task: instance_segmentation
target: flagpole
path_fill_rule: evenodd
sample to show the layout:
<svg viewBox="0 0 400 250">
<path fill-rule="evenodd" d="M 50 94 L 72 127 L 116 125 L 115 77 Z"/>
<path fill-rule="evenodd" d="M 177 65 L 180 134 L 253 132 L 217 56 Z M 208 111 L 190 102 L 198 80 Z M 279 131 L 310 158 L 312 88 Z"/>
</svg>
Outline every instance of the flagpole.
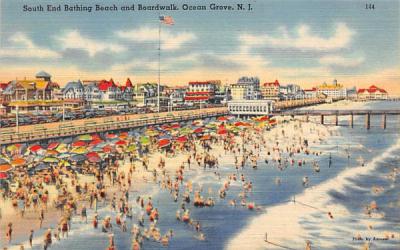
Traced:
<svg viewBox="0 0 400 250">
<path fill-rule="evenodd" d="M 161 20 L 160 20 L 159 21 L 159 33 L 158 50 L 158 78 L 157 95 L 157 102 L 158 112 L 160 112 L 160 80 L 161 76 L 160 69 L 161 51 Z M 159 18 L 160 19 L 160 16 Z"/>
</svg>

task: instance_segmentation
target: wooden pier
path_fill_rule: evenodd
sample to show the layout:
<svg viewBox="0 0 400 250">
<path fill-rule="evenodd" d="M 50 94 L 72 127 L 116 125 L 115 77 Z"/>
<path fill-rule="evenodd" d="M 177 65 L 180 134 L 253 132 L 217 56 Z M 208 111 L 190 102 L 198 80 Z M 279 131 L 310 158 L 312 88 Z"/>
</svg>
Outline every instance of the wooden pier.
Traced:
<svg viewBox="0 0 400 250">
<path fill-rule="evenodd" d="M 227 115 L 228 111 L 226 107 L 221 107 L 217 108 L 208 108 L 195 110 L 191 110 L 168 112 L 144 114 L 122 115 L 98 118 L 84 119 L 61 122 L 22 126 L 18 127 L 0 129 L 0 145 L 37 141 L 55 138 L 73 136 L 84 134 L 121 130 L 139 127 L 192 120 L 201 119 L 218 116 Z"/>
<path fill-rule="evenodd" d="M 381 128 L 386 129 L 387 125 L 387 115 L 400 115 L 400 109 L 390 109 L 386 110 L 295 110 L 285 111 L 274 113 L 274 115 L 279 116 L 279 115 L 283 116 L 287 115 L 288 116 L 305 116 L 306 122 L 310 116 L 320 116 L 320 124 L 325 124 L 325 116 L 334 116 L 335 118 L 334 122 L 337 127 L 339 124 L 339 116 L 349 116 L 349 125 L 352 129 L 354 126 L 354 116 L 365 116 L 365 128 L 370 129 L 371 127 L 371 116 L 376 116 L 381 115 Z"/>
</svg>

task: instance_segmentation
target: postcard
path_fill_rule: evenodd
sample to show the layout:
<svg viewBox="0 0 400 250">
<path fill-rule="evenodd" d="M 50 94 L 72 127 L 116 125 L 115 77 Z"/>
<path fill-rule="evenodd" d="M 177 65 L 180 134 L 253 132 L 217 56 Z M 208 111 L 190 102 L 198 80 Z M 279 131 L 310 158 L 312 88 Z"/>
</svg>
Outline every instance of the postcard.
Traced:
<svg viewBox="0 0 400 250">
<path fill-rule="evenodd" d="M 1 0 L 0 9 L 0 249 L 72 249 L 76 250 L 173 249 L 364 249 L 400 249 L 399 211 L 400 203 L 400 2 L 396 0 L 310 0 L 97 0 Z"/>
</svg>

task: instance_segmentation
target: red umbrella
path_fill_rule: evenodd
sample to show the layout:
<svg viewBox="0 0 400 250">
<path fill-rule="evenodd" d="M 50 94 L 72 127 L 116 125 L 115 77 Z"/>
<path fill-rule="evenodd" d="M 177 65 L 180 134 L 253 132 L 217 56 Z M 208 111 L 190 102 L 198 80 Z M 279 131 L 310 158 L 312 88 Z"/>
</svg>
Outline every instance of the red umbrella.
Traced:
<svg viewBox="0 0 400 250">
<path fill-rule="evenodd" d="M 203 128 L 196 128 L 194 131 L 194 133 L 202 133 L 203 132 Z"/>
<path fill-rule="evenodd" d="M 160 127 L 164 130 L 166 130 L 170 129 L 170 126 L 165 124 Z"/>
<path fill-rule="evenodd" d="M 258 121 L 265 121 L 269 120 L 269 117 L 267 116 L 263 116 L 259 118 Z"/>
<path fill-rule="evenodd" d="M 243 122 L 239 121 L 240 122 L 235 122 L 234 124 L 236 127 L 243 126 Z"/>
<path fill-rule="evenodd" d="M 126 145 L 127 144 L 126 141 L 122 140 L 120 140 L 114 144 L 119 145 Z"/>
<path fill-rule="evenodd" d="M 117 137 L 115 134 L 110 134 L 112 133 L 106 135 L 106 137 L 110 139 Z"/>
<path fill-rule="evenodd" d="M 97 154 L 99 153 L 94 152 L 90 152 L 85 155 L 89 158 L 90 157 L 101 157 Z"/>
<path fill-rule="evenodd" d="M 219 121 L 226 121 L 229 119 L 227 117 L 223 116 L 219 117 L 216 119 Z"/>
<path fill-rule="evenodd" d="M 171 142 L 169 139 L 162 139 L 160 140 L 159 141 L 159 147 L 162 147 L 160 148 L 168 146 Z"/>
<path fill-rule="evenodd" d="M 34 145 L 29 148 L 31 152 L 36 152 L 41 149 L 43 148 L 39 145 L 37 144 Z"/>
<path fill-rule="evenodd" d="M 26 160 L 22 158 L 18 158 L 14 159 L 11 163 L 11 165 L 16 166 L 21 166 L 25 164 L 26 162 Z"/>
<path fill-rule="evenodd" d="M 99 144 L 103 141 L 100 139 L 94 139 L 96 140 L 92 140 L 89 144 L 90 146 L 94 146 Z"/>
<path fill-rule="evenodd" d="M 276 119 L 271 119 L 270 121 L 269 119 L 269 124 L 274 125 L 277 123 Z"/>
<path fill-rule="evenodd" d="M 103 152 L 108 153 L 112 152 L 113 148 L 109 145 L 107 145 L 103 147 Z"/>
<path fill-rule="evenodd" d="M 72 146 L 75 147 L 79 147 L 86 146 L 86 143 L 83 141 L 77 141 L 73 143 Z"/>
<path fill-rule="evenodd" d="M 219 135 L 223 135 L 227 134 L 227 130 L 224 128 L 219 128 L 217 132 Z"/>
<path fill-rule="evenodd" d="M 101 140 L 100 136 L 97 134 L 93 134 L 92 136 L 92 140 Z"/>
<path fill-rule="evenodd" d="M 57 147 L 59 144 L 59 142 L 53 142 L 49 144 L 47 148 L 51 150 L 54 150 L 56 147 L 57 149 Z"/>
<path fill-rule="evenodd" d="M 7 179 L 8 178 L 8 174 L 4 172 L 0 172 L 0 179 Z"/>
<path fill-rule="evenodd" d="M 174 129 L 180 128 L 180 125 L 177 123 L 173 124 L 172 123 L 171 128 Z"/>
<path fill-rule="evenodd" d="M 182 143 L 186 142 L 188 140 L 186 136 L 181 136 L 177 138 L 176 141 Z"/>
</svg>

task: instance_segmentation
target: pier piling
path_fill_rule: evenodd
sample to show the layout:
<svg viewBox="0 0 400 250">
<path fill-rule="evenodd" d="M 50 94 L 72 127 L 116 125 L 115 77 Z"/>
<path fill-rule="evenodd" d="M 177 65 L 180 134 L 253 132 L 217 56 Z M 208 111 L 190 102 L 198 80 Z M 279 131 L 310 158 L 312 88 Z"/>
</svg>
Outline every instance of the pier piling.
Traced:
<svg viewBox="0 0 400 250">
<path fill-rule="evenodd" d="M 366 129 L 368 129 L 369 131 L 370 127 L 370 113 L 367 113 L 365 117 L 365 125 Z"/>
<path fill-rule="evenodd" d="M 350 126 L 352 129 L 354 126 L 354 116 L 352 113 L 350 116 L 350 122 L 349 120 Z"/>
<path fill-rule="evenodd" d="M 324 126 L 324 115 L 321 115 L 320 118 L 322 126 L 323 124 Z"/>
<path fill-rule="evenodd" d="M 335 126 L 338 126 L 338 114 L 336 114 L 335 117 Z"/>
<path fill-rule="evenodd" d="M 384 129 L 386 129 L 386 113 L 382 114 L 381 128 L 382 127 Z"/>
</svg>

